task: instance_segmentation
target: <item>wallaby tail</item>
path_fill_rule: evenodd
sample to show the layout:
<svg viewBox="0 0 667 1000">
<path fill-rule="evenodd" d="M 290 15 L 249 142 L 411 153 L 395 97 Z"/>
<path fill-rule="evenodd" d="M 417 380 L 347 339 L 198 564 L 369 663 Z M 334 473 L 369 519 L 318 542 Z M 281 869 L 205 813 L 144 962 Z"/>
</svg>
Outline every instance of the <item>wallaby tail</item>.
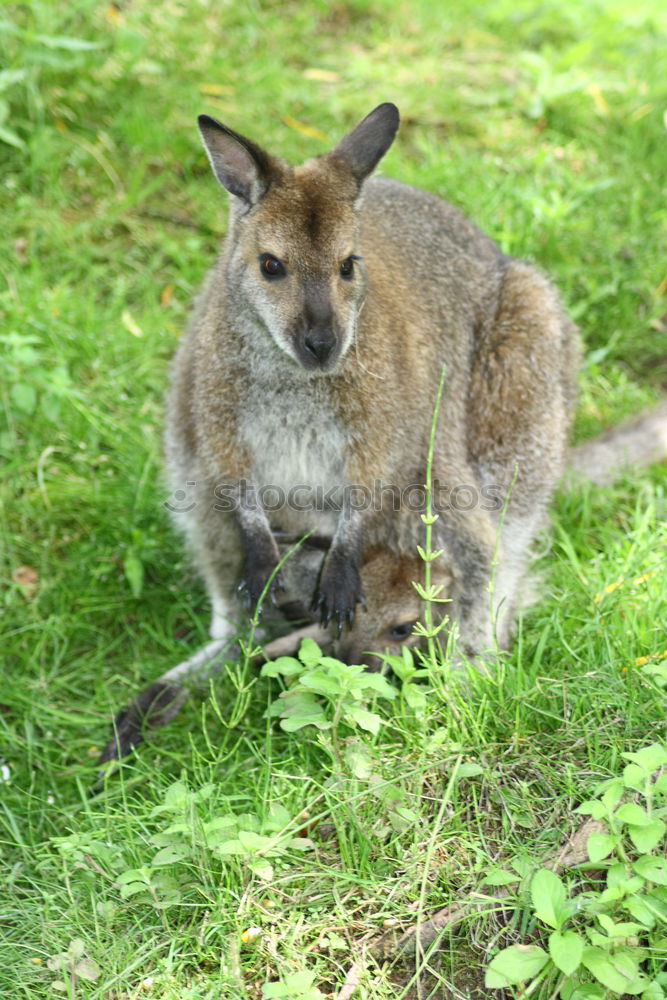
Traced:
<svg viewBox="0 0 667 1000">
<path fill-rule="evenodd" d="M 649 411 L 571 449 L 569 455 L 564 483 L 567 489 L 584 480 L 600 486 L 610 485 L 628 469 L 645 467 L 667 458 L 667 399 Z"/>
<path fill-rule="evenodd" d="M 99 763 L 104 764 L 122 758 L 143 743 L 149 730 L 161 728 L 177 715 L 185 702 L 191 689 L 221 670 L 226 662 L 237 660 L 240 652 L 239 641 L 226 639 L 209 642 L 195 654 L 166 672 L 146 688 L 124 709 L 114 719 L 113 732 L 100 757 Z M 282 656 L 295 654 L 303 638 L 312 638 L 321 645 L 325 644 L 329 635 L 320 625 L 310 624 L 268 643 L 252 658 L 260 661 L 277 659 Z"/>
</svg>

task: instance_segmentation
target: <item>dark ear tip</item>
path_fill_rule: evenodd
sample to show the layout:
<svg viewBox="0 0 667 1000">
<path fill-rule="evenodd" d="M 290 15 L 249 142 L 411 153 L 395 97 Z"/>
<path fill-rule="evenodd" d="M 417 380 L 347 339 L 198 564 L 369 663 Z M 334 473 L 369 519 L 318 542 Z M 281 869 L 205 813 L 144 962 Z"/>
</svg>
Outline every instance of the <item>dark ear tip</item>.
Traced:
<svg viewBox="0 0 667 1000">
<path fill-rule="evenodd" d="M 203 113 L 198 115 L 197 121 L 200 131 L 204 131 L 206 129 L 214 128 L 223 130 L 224 132 L 228 130 L 215 118 L 209 115 Z"/>
<path fill-rule="evenodd" d="M 393 102 L 385 102 L 376 107 L 372 114 L 376 114 L 381 115 L 388 120 L 394 120 L 396 129 L 400 123 L 400 113 L 398 108 Z"/>
</svg>

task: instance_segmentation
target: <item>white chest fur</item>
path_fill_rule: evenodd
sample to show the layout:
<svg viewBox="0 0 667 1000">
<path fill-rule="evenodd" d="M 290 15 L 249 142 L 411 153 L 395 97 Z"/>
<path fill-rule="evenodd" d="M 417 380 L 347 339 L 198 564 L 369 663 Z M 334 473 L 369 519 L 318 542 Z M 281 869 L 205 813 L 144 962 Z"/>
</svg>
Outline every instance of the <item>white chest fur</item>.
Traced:
<svg viewBox="0 0 667 1000">
<path fill-rule="evenodd" d="M 262 393 L 257 393 L 251 405 L 245 407 L 240 427 L 242 439 L 252 455 L 252 477 L 269 520 L 295 530 L 315 527 L 321 530 L 333 530 L 337 514 L 330 509 L 333 491 L 338 488 L 336 500 L 340 502 L 345 479 L 346 436 L 326 400 L 316 399 L 305 385 L 301 391 L 271 388 Z"/>
</svg>

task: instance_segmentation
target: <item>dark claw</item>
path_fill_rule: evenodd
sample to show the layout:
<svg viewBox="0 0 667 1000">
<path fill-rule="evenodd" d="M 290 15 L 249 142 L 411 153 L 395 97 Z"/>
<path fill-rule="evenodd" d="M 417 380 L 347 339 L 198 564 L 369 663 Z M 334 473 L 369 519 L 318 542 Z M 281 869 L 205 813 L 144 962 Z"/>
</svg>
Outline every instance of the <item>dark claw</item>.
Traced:
<svg viewBox="0 0 667 1000">
<path fill-rule="evenodd" d="M 316 595 L 311 604 L 311 611 L 316 617 L 319 616 L 320 622 L 323 628 L 327 628 L 330 620 L 330 613 L 323 599 L 318 595 Z"/>
<path fill-rule="evenodd" d="M 330 555 L 324 563 L 317 596 L 313 606 L 313 611 L 319 615 L 322 626 L 326 628 L 333 622 L 339 638 L 345 625 L 351 629 L 354 618 L 356 604 L 363 599 L 359 574 L 356 566 L 352 561 Z"/>
<path fill-rule="evenodd" d="M 274 568 L 273 566 L 267 571 L 251 571 L 238 586 L 237 591 L 248 610 L 254 610 L 258 603 Z M 277 593 L 284 591 L 284 585 L 279 572 L 273 579 L 266 596 L 273 606 L 278 606 Z"/>
</svg>

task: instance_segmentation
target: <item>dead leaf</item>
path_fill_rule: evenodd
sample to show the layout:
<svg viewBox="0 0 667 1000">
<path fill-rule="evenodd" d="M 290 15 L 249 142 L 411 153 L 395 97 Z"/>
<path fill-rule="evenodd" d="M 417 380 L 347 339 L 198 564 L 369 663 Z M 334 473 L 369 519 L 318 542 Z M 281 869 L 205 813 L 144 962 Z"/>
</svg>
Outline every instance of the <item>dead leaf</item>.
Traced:
<svg viewBox="0 0 667 1000">
<path fill-rule="evenodd" d="M 143 337 L 143 331 L 129 311 L 130 310 L 123 310 L 121 317 L 121 321 L 124 327 L 134 336 L 138 338 Z"/>
<path fill-rule="evenodd" d="M 233 93 L 233 89 L 231 86 L 227 85 L 211 83 L 203 83 L 205 84 L 200 84 L 198 88 L 201 94 L 206 96 L 217 97 L 224 95 Z"/>
<path fill-rule="evenodd" d="M 169 306 L 174 290 L 174 284 L 168 284 L 162 291 L 160 298 L 161 305 L 165 308 Z"/>
<path fill-rule="evenodd" d="M 30 601 L 34 599 L 37 593 L 39 585 L 39 576 L 36 570 L 27 566 L 21 566 L 12 572 L 12 580 L 19 585 L 25 598 Z"/>
<path fill-rule="evenodd" d="M 323 131 L 286 115 L 282 117 L 283 123 L 294 130 L 306 136 L 326 141 L 328 137 Z"/>
<path fill-rule="evenodd" d="M 597 83 L 590 83 L 586 89 L 587 93 L 591 96 L 596 107 L 599 113 L 604 116 L 607 116 L 609 112 L 609 107 L 606 100 L 603 95 L 601 89 Z"/>
<path fill-rule="evenodd" d="M 112 3 L 107 6 L 105 14 L 107 21 L 113 25 L 117 26 L 123 23 L 123 20 L 120 8 L 117 3 Z"/>
<path fill-rule="evenodd" d="M 312 67 L 305 70 L 303 74 L 304 78 L 307 79 L 317 81 L 334 83 L 339 82 L 341 78 L 339 73 L 325 69 Z"/>
</svg>

